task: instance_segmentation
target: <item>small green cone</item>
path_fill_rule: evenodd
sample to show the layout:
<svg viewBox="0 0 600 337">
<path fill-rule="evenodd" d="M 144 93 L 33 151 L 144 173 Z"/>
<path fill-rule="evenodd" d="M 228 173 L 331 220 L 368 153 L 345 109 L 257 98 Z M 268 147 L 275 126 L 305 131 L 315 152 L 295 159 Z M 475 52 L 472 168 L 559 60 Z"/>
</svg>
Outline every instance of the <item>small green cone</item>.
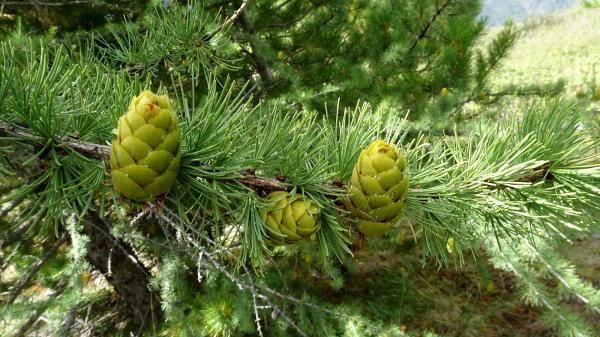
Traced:
<svg viewBox="0 0 600 337">
<path fill-rule="evenodd" d="M 147 90 L 132 99 L 127 113 L 118 120 L 117 137 L 111 145 L 110 161 L 112 182 L 115 190 L 124 197 L 138 201 L 152 201 L 158 196 L 167 193 L 176 180 L 181 158 L 181 133 L 176 116 L 170 105 L 169 99 L 166 95 L 158 96 Z"/>
<path fill-rule="evenodd" d="M 408 176 L 406 170 L 406 160 L 393 144 L 387 143 L 381 140 L 377 140 L 362 151 L 354 168 L 348 188 L 349 196 L 347 203 L 348 208 L 358 219 L 358 228 L 365 236 L 373 237 L 381 236 L 390 229 L 393 224 L 402 214 L 404 207 L 404 202 L 408 189 Z"/>
<path fill-rule="evenodd" d="M 321 209 L 315 202 L 306 198 L 299 194 L 293 195 L 286 191 L 276 191 L 270 193 L 267 197 L 268 207 L 263 208 L 260 212 L 260 217 L 269 229 L 270 241 L 276 244 L 294 243 L 311 237 L 320 227 L 320 217 Z"/>
</svg>

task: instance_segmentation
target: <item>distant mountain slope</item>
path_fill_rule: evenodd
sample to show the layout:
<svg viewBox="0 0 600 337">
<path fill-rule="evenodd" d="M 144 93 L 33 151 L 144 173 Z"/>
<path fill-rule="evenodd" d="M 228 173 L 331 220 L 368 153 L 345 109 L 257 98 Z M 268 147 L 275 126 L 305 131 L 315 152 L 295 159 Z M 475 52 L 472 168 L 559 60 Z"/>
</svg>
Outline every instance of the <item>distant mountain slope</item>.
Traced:
<svg viewBox="0 0 600 337">
<path fill-rule="evenodd" d="M 546 83 L 561 79 L 565 79 L 568 88 L 572 89 L 576 86 L 593 82 L 600 86 L 600 29 L 600 9 L 586 9 L 579 7 L 575 7 L 568 10 L 531 20 L 516 26 L 521 30 L 521 35 L 498 70 L 493 75 L 492 84 L 497 88 L 512 84 L 527 84 Z M 491 28 L 487 40 L 482 41 L 485 45 L 499 28 Z"/>
<path fill-rule="evenodd" d="M 518 21 L 530 15 L 542 15 L 551 12 L 555 10 L 564 9 L 579 3 L 579 0 L 484 0 L 481 16 L 488 18 L 488 24 L 492 26 L 503 24 L 507 19 L 512 18 L 513 20 Z"/>
</svg>

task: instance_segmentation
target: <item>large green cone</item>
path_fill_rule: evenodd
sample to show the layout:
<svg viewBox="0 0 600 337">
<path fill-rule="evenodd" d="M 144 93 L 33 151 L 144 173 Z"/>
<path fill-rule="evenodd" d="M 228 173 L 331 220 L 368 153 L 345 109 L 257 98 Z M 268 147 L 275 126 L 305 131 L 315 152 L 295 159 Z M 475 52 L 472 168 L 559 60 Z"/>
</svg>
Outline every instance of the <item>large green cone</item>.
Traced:
<svg viewBox="0 0 600 337">
<path fill-rule="evenodd" d="M 321 209 L 315 202 L 305 198 L 299 194 L 291 194 L 285 191 L 277 191 L 271 193 L 267 196 L 268 202 L 268 207 L 261 210 L 260 215 L 262 220 L 269 228 L 271 241 L 274 243 L 294 243 L 309 237 L 317 231 L 320 227 L 320 215 Z"/>
<path fill-rule="evenodd" d="M 176 179 L 180 164 L 181 152 L 181 133 L 176 116 L 170 105 L 169 99 L 166 95 L 158 96 L 150 91 L 143 91 L 131 101 L 127 113 L 118 120 L 117 139 L 112 142 L 110 160 L 112 181 L 115 190 L 125 197 L 139 201 L 152 201 L 158 196 L 168 192 Z"/>
<path fill-rule="evenodd" d="M 403 213 L 404 203 L 408 188 L 408 176 L 406 170 L 406 161 L 404 157 L 393 144 L 387 143 L 378 139 L 362 151 L 354 168 L 349 186 L 348 208 L 358 219 L 358 229 L 366 236 L 382 236 Z"/>
</svg>

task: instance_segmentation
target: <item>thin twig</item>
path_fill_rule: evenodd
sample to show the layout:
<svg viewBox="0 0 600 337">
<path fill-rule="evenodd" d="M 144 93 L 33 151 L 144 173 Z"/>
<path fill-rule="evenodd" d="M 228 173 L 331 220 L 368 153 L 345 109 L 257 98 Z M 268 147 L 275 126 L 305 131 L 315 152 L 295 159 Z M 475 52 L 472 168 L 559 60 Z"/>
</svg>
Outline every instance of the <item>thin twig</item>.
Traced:
<svg viewBox="0 0 600 337">
<path fill-rule="evenodd" d="M 544 163 L 536 167 L 528 174 L 522 176 L 509 182 L 501 181 L 495 181 L 488 179 L 485 180 L 484 183 L 489 189 L 494 190 L 501 190 L 509 188 L 517 184 L 524 185 L 529 185 L 537 183 L 542 181 L 551 179 L 551 175 L 549 171 L 551 163 L 549 162 L 544 162 Z"/>
<path fill-rule="evenodd" d="M 267 192 L 274 191 L 289 191 L 295 186 L 286 182 L 284 177 L 274 178 L 259 176 L 252 170 L 246 170 L 230 179 L 236 181 L 254 190 Z M 60 142 L 58 146 L 69 148 L 91 158 L 107 160 L 110 155 L 110 146 L 81 141 L 70 138 L 64 138 Z M 36 135 L 25 129 L 0 122 L 0 136 L 12 136 L 36 144 L 47 143 L 42 137 Z M 524 183 L 534 183 L 540 181 L 549 177 L 549 165 L 544 167 L 536 168 L 532 172 L 514 180 L 513 182 Z M 344 186 L 341 182 L 324 183 L 324 187 L 336 189 L 343 190 Z M 490 189 L 498 189 L 499 186 L 506 187 L 507 182 L 497 183 L 490 181 L 484 181 L 490 186 Z M 494 183 L 498 186 L 493 187 Z M 412 188 L 411 191 L 417 191 Z"/>
<path fill-rule="evenodd" d="M 596 313 L 600 313 L 600 308 L 594 305 L 593 302 L 591 305 L 589 299 L 572 288 L 571 284 L 558 272 L 555 269 L 544 257 L 536 248 L 527 241 L 524 241 L 527 246 L 532 250 L 533 250 L 535 254 L 538 258 L 546 267 L 563 285 L 565 287 L 571 291 L 574 295 L 586 305 L 590 306 Z"/>
<path fill-rule="evenodd" d="M 0 218 L 4 217 L 23 202 L 25 201 L 25 197 L 22 197 L 15 199 L 8 202 L 1 206 L 4 206 L 0 208 Z"/>
<path fill-rule="evenodd" d="M 289 190 L 293 187 L 291 184 L 279 181 L 279 180 L 266 177 L 258 176 L 251 172 L 244 172 L 239 179 L 240 182 L 245 185 L 257 189 L 261 190 L 278 191 L 282 191 Z"/>
<path fill-rule="evenodd" d="M 194 259 L 200 254 L 204 257 L 201 262 L 206 261 L 215 269 L 223 274 L 239 288 L 237 289 L 248 291 L 253 296 L 252 305 L 257 326 L 257 332 L 260 337 L 263 332 L 259 326 L 260 322 L 259 310 L 271 310 L 274 315 L 281 316 L 292 328 L 296 329 L 299 335 L 304 336 L 308 336 L 286 313 L 283 309 L 276 305 L 267 294 L 272 295 L 284 301 L 292 303 L 293 305 L 309 307 L 324 313 L 344 318 L 350 320 L 350 316 L 342 313 L 338 313 L 318 305 L 279 292 L 263 284 L 256 284 L 252 276 L 253 274 L 245 264 L 240 264 L 243 271 L 242 275 L 243 279 L 226 269 L 225 266 L 218 262 L 216 254 L 221 253 L 235 259 L 240 258 L 234 252 L 234 247 L 226 247 L 204 235 L 196 227 L 190 226 L 191 227 L 180 225 L 181 220 L 174 212 L 167 208 L 158 208 L 153 204 L 149 204 L 152 214 L 158 218 L 161 222 L 166 224 L 178 233 L 178 243 L 183 247 L 175 247 L 167 246 L 171 249 L 176 249 Z M 205 241 L 217 248 L 210 251 L 199 243 Z M 154 241 L 145 237 L 134 236 L 131 237 L 136 240 L 140 239 L 145 240 Z M 187 232 L 188 230 L 197 237 L 190 236 Z M 159 245 L 166 245 L 163 243 L 156 243 Z M 264 304 L 259 304 L 259 299 Z M 167 226 L 161 226 L 164 230 Z M 144 211 L 144 215 L 148 214 Z"/>
<path fill-rule="evenodd" d="M 231 17 L 229 17 L 223 25 L 224 29 L 225 28 L 231 25 L 237 21 L 245 10 L 248 4 L 248 0 L 243 0 L 242 3 L 238 9 L 233 13 Z"/>
<path fill-rule="evenodd" d="M 66 316 L 63 320 L 61 328 L 61 336 L 64 337 L 69 337 L 70 333 L 71 330 L 76 320 L 78 311 L 83 305 L 80 303 L 70 309 Z"/>
<path fill-rule="evenodd" d="M 11 244 L 20 239 L 22 239 L 22 235 L 28 231 L 32 227 L 41 219 L 37 217 L 35 218 L 31 218 L 21 223 L 18 227 L 11 231 L 6 234 L 2 240 L 0 240 L 0 249 L 1 249 Z"/>
<path fill-rule="evenodd" d="M 13 303 L 14 301 L 23 290 L 26 286 L 42 267 L 58 250 L 61 245 L 68 240 L 69 236 L 64 232 L 63 234 L 48 250 L 39 260 L 37 260 L 24 276 L 19 279 L 9 294 L 5 304 L 7 306 Z"/>
<path fill-rule="evenodd" d="M 199 244 L 199 240 L 193 238 L 183 231 L 171 217 L 178 217 L 167 208 L 163 208 L 154 213 L 158 218 L 177 231 L 180 236 L 186 243 L 186 244 L 195 248 L 212 264 L 215 269 L 222 273 L 234 283 L 241 290 L 246 290 L 251 293 L 253 300 L 253 308 L 258 335 L 263 337 L 263 333 L 260 324 L 260 318 L 258 314 L 258 306 L 257 299 L 264 301 L 274 312 L 282 317 L 303 337 L 308 335 L 296 325 L 283 310 L 274 304 L 266 295 L 258 293 L 252 274 L 246 265 L 241 265 L 244 270 L 245 280 L 240 279 L 218 262 L 216 257 L 213 252 L 209 252 L 206 248 Z M 205 236 L 202 236 L 200 232 L 193 228 L 187 228 L 196 235 L 201 236 L 205 240 L 211 244 L 221 248 L 224 253 L 234 258 L 237 258 L 228 247 L 223 247 L 216 242 Z M 169 216 L 165 215 L 165 212 L 169 214 Z M 296 303 L 301 303 L 298 299 Z M 262 286 L 261 289 L 267 288 Z"/>
<path fill-rule="evenodd" d="M 110 154 L 110 146 L 98 144 L 78 140 L 70 137 L 64 137 L 57 141 L 57 146 L 68 148 L 92 158 L 99 159 L 107 159 Z M 0 123 L 0 136 L 17 137 L 24 142 L 36 144 L 46 143 L 46 139 L 40 136 L 34 134 L 29 130 L 13 125 L 1 122 Z"/>
<path fill-rule="evenodd" d="M 209 40 L 220 31 L 226 30 L 228 28 L 238 20 L 246 9 L 246 8 L 248 4 L 248 0 L 243 0 L 239 8 L 225 21 L 223 25 L 222 25 L 216 29 L 208 33 L 204 38 L 205 40 Z"/>
<path fill-rule="evenodd" d="M 438 8 L 437 9 L 433 16 L 430 18 L 426 24 L 422 29 L 407 51 L 407 54 L 410 54 L 421 40 L 425 38 L 427 33 L 432 26 L 433 24 L 436 20 L 450 3 L 452 1 L 448 0 L 443 4 L 443 5 Z"/>
<path fill-rule="evenodd" d="M 27 336 L 29 331 L 37 321 L 49 307 L 51 302 L 57 297 L 62 294 L 67 287 L 67 282 L 63 281 L 55 288 L 51 298 L 47 300 L 47 304 L 38 307 L 35 311 L 33 315 L 29 317 L 29 318 L 19 329 L 12 337 L 23 337 Z"/>
</svg>

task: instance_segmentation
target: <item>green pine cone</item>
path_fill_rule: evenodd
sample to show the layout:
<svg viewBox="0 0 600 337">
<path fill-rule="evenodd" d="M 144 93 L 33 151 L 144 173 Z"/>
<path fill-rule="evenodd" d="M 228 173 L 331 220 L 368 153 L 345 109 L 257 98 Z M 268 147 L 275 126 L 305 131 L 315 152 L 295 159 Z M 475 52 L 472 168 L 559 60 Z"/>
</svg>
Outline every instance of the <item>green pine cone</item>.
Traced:
<svg viewBox="0 0 600 337">
<path fill-rule="evenodd" d="M 285 191 L 276 191 L 271 193 L 267 196 L 269 207 L 265 208 L 260 211 L 260 217 L 270 230 L 270 236 L 273 243 L 294 243 L 311 236 L 320 228 L 320 207 L 313 201 L 305 198 L 299 194 L 293 195 Z"/>
<path fill-rule="evenodd" d="M 358 229 L 366 236 L 381 236 L 387 231 L 403 212 L 405 199 L 408 189 L 408 176 L 406 170 L 407 163 L 404 157 L 393 144 L 387 143 L 381 140 L 377 140 L 362 151 L 354 168 L 348 189 L 350 194 L 347 203 L 348 208 L 358 219 Z"/>
<path fill-rule="evenodd" d="M 112 181 L 115 190 L 125 197 L 139 201 L 152 201 L 158 196 L 167 193 L 176 179 L 180 164 L 181 154 L 181 133 L 175 113 L 171 108 L 168 96 L 164 95 L 158 96 L 147 90 L 132 99 L 126 114 L 118 120 L 117 139 L 112 142 L 110 160 Z"/>
</svg>

